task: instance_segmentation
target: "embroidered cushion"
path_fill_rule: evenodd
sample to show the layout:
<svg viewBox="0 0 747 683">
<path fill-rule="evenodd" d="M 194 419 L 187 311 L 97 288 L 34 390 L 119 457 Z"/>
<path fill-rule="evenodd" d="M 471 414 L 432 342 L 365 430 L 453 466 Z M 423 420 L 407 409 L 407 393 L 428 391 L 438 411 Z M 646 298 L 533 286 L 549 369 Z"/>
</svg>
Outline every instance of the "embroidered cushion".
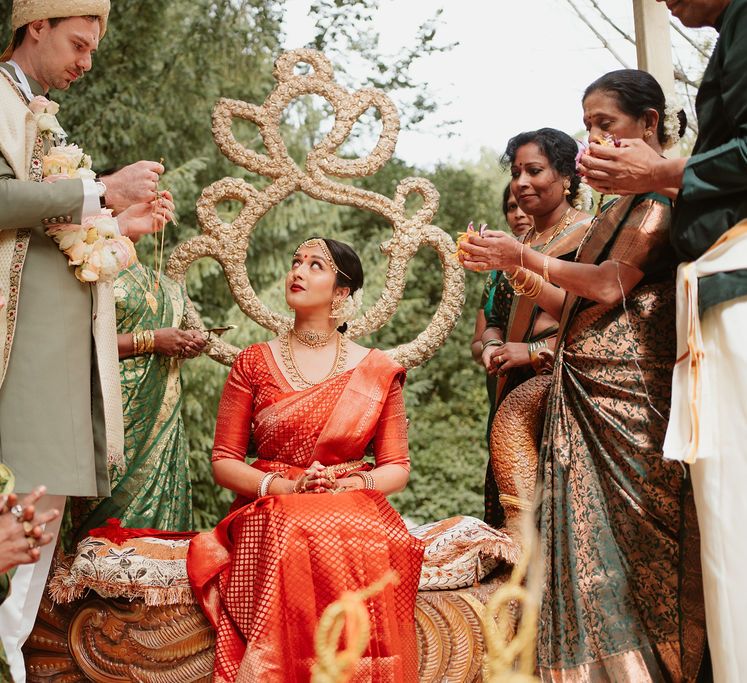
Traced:
<svg viewBox="0 0 747 683">
<path fill-rule="evenodd" d="M 467 516 L 458 516 L 410 529 L 410 533 L 424 541 L 426 545 L 419 586 L 419 590 L 451 590 L 476 584 L 498 567 L 503 561 L 515 565 L 521 554 L 520 544 L 503 530 L 498 530 L 478 519 Z"/>
<path fill-rule="evenodd" d="M 82 597 L 87 590 L 92 590 L 104 597 L 142 598 L 147 605 L 190 604 L 195 602 L 186 572 L 186 560 L 189 540 L 168 540 L 150 537 L 129 539 L 118 544 L 103 538 L 87 537 L 79 544 L 75 556 L 58 565 L 49 587 L 53 601 L 67 603 Z M 515 563 L 520 555 L 519 544 L 502 530 L 496 530 L 480 520 L 471 517 L 459 516 L 410 529 L 411 533 L 426 543 L 419 590 L 450 590 L 474 585 L 488 575 L 502 562 Z"/>
</svg>

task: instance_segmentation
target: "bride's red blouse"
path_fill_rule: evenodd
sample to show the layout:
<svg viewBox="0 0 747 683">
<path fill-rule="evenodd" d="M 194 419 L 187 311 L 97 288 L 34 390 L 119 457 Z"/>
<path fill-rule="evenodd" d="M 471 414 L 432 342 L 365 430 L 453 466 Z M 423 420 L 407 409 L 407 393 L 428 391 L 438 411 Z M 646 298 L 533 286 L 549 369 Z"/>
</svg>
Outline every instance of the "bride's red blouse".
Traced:
<svg viewBox="0 0 747 683">
<path fill-rule="evenodd" d="M 397 464 L 409 470 L 409 461 L 406 418 L 402 387 L 405 377 L 404 370 L 379 351 L 371 350 L 357 368 L 346 371 L 323 383 L 302 391 L 297 391 L 287 382 L 267 343 L 251 345 L 238 355 L 225 384 L 217 418 L 212 461 L 228 458 L 244 461 L 252 433 L 258 458 L 263 461 L 302 468 L 308 467 L 322 430 L 334 409 L 337 401 L 356 370 L 363 372 L 388 365 L 390 372 L 398 370 L 393 378 L 389 376 L 387 393 L 383 397 L 383 405 L 374 424 L 373 447 L 376 465 Z M 325 454 L 332 459 L 321 464 L 329 465 L 361 458 L 362 452 L 356 451 L 351 440 L 341 452 Z M 271 409 L 285 399 L 287 404 L 279 415 Z M 269 469 L 266 463 L 256 463 L 260 469 Z M 294 422 L 285 419 L 293 411 Z M 372 383 L 368 388 L 377 390 Z"/>
</svg>

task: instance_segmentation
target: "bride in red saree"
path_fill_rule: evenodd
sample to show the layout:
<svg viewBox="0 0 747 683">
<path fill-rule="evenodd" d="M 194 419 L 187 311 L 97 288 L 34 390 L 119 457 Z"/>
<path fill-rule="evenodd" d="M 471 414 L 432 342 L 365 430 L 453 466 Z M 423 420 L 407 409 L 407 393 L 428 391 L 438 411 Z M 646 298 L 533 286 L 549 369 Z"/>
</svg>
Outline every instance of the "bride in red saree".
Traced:
<svg viewBox="0 0 747 683">
<path fill-rule="evenodd" d="M 352 315 L 351 305 L 364 280 L 360 261 L 351 248 L 334 240 L 314 238 L 303 243 L 296 252 L 286 282 L 286 301 L 297 312 L 293 329 L 268 343 L 252 345 L 239 354 L 228 377 L 219 408 L 212 460 L 216 482 L 238 493 L 230 514 L 211 532 L 198 535 L 190 544 L 188 571 L 194 592 L 217 633 L 214 680 L 218 683 L 229 681 L 308 682 L 315 661 L 314 635 L 321 613 L 344 592 L 367 587 L 393 568 L 400 581 L 367 602 L 372 631 L 368 648 L 354 672 L 352 681 L 401 682 L 416 681 L 418 668 L 414 613 L 423 549 L 422 543 L 409 534 L 401 518 L 384 497 L 405 487 L 410 473 L 403 392 L 404 369 L 380 351 L 365 349 L 343 338 L 335 326 Z M 251 442 L 258 457 L 250 465 L 244 461 Z M 374 467 L 362 460 L 369 445 L 373 445 Z"/>
</svg>

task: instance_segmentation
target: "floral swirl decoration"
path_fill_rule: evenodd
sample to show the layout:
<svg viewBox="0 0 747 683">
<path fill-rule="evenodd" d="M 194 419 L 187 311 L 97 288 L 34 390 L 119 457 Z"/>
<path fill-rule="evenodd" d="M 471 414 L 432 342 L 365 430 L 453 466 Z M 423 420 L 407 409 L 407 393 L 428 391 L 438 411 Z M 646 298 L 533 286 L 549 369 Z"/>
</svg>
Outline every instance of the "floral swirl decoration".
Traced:
<svg viewBox="0 0 747 683">
<path fill-rule="evenodd" d="M 380 246 L 388 259 L 386 284 L 377 301 L 349 324 L 347 335 L 354 340 L 380 329 L 393 317 L 404 294 L 408 263 L 423 246 L 437 251 L 443 271 L 442 298 L 429 324 L 414 340 L 387 351 L 392 357 L 410 369 L 432 357 L 455 326 L 464 301 L 464 271 L 453 257 L 456 245 L 448 234 L 431 223 L 439 205 L 439 192 L 426 178 L 406 178 L 398 184 L 393 198 L 338 182 L 333 179 L 364 177 L 376 173 L 392 158 L 399 131 L 399 117 L 395 105 L 382 91 L 369 88 L 349 92 L 335 82 L 332 65 L 322 53 L 307 48 L 285 52 L 276 61 L 273 74 L 277 84 L 261 106 L 230 99 L 220 99 L 214 108 L 212 120 L 213 137 L 221 152 L 236 165 L 272 180 L 262 191 L 240 178 L 222 178 L 204 189 L 197 204 L 197 216 L 203 233 L 178 245 L 168 262 L 167 273 L 184 284 L 188 268 L 199 258 L 212 257 L 221 263 L 233 297 L 244 314 L 269 330 L 279 334 L 292 323 L 291 318 L 269 309 L 258 297 L 250 282 L 245 263 L 252 233 L 268 211 L 298 191 L 325 203 L 350 206 L 382 216 L 392 226 L 392 237 Z M 295 99 L 305 95 L 320 95 L 332 105 L 335 119 L 331 129 L 311 150 L 302 169 L 292 160 L 280 133 L 280 121 L 287 106 Z M 377 143 L 369 155 L 345 160 L 336 154 L 361 115 L 371 108 L 377 109 L 383 126 Z M 242 119 L 257 125 L 267 154 L 251 151 L 236 140 L 232 130 L 233 119 Z M 216 337 L 209 342 L 208 353 L 217 360 L 230 365 L 239 349 Z M 227 200 L 236 200 L 244 206 L 230 224 L 219 219 L 216 206 Z M 409 195 L 420 194 L 423 207 L 408 217 L 405 206 Z M 205 329 L 197 311 L 189 304 L 186 323 L 194 329 Z M 298 64 L 309 65 L 309 73 L 295 73 Z"/>
</svg>

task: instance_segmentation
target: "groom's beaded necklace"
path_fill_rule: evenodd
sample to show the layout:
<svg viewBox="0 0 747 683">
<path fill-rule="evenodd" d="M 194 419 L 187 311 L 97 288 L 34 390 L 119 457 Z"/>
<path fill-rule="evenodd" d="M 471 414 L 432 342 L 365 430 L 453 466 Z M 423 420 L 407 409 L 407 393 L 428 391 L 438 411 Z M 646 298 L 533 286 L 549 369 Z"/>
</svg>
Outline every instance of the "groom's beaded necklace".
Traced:
<svg viewBox="0 0 747 683">
<path fill-rule="evenodd" d="M 330 372 L 324 377 L 318 381 L 312 381 L 305 377 L 298 366 L 294 357 L 291 344 L 291 337 L 294 331 L 291 329 L 286 334 L 279 336 L 279 342 L 282 360 L 285 367 L 289 374 L 293 385 L 301 387 L 305 389 L 321 383 L 342 372 L 347 364 L 347 348 L 346 341 L 341 334 L 338 334 L 337 341 L 336 355 Z"/>
</svg>

